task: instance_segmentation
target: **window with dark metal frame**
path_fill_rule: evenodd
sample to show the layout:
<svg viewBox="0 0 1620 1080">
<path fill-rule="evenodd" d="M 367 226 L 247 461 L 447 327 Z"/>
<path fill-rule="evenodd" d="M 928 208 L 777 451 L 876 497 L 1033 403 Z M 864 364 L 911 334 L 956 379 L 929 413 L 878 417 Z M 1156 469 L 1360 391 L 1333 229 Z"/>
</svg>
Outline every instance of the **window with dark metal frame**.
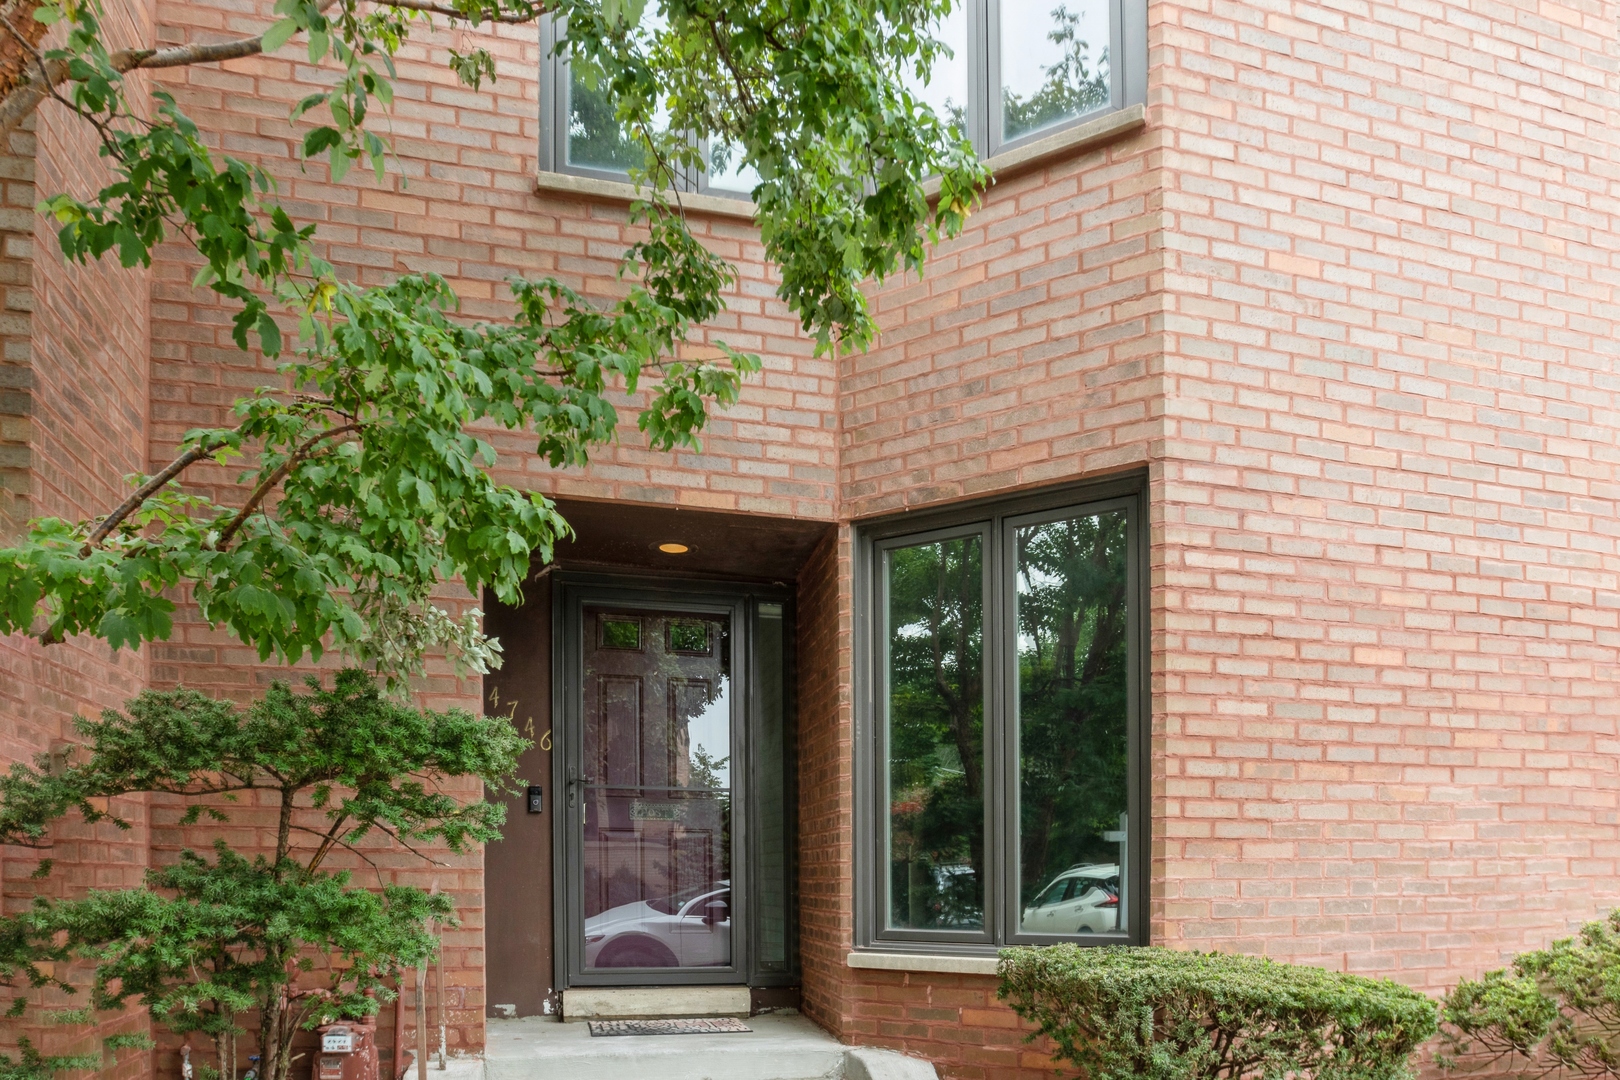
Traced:
<svg viewBox="0 0 1620 1080">
<path fill-rule="evenodd" d="M 556 55 L 557 27 L 553 20 L 542 21 L 540 169 L 547 172 L 565 173 L 607 180 L 625 180 L 630 169 L 642 165 L 645 154 L 639 141 L 616 121 L 614 104 L 608 91 L 562 55 Z M 759 180 L 756 173 L 740 163 L 740 156 L 728 146 L 705 146 L 703 156 L 711 168 L 695 176 L 682 176 L 678 189 L 746 200 Z M 655 29 L 662 18 L 655 4 L 646 6 L 641 26 Z"/>
<path fill-rule="evenodd" d="M 869 526 L 859 532 L 857 653 L 858 931 L 863 947 L 971 952 L 1007 944 L 1069 940 L 1102 944 L 1146 942 L 1147 747 L 1144 494 L 1141 480 L 1130 479 Z"/>
<path fill-rule="evenodd" d="M 955 55 L 936 59 L 928 83 L 911 87 L 943 119 L 951 120 L 970 138 L 981 157 L 989 158 L 1059 133 L 1114 110 L 1146 101 L 1146 0 L 963 0 L 943 22 L 935 34 Z"/>
<path fill-rule="evenodd" d="M 955 122 L 985 158 L 1052 136 L 1110 111 L 1146 101 L 1146 0 L 962 0 L 935 32 L 954 55 L 937 57 L 928 82 L 911 87 L 944 120 Z M 641 149 L 616 123 L 611 99 L 555 52 L 557 35 L 553 23 L 542 30 L 542 143 L 539 163 L 544 170 L 621 181 L 641 157 Z M 713 167 L 679 185 L 685 190 L 747 198 L 758 178 L 728 148 L 712 147 L 703 154 Z M 651 4 L 643 18 L 655 25 L 659 14 Z"/>
</svg>

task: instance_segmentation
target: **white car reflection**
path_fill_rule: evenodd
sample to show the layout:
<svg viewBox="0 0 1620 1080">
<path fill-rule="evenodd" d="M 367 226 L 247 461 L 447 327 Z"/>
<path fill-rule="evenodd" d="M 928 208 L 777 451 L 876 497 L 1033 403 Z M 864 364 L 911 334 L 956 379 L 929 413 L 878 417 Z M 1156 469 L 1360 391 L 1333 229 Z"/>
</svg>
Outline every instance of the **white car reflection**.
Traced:
<svg viewBox="0 0 1620 1080">
<path fill-rule="evenodd" d="M 1114 932 L 1117 928 L 1120 899 L 1120 877 L 1118 864 L 1090 864 L 1071 867 L 1054 878 L 1023 911 L 1022 930 L 1031 933 L 1075 934 Z"/>
<path fill-rule="evenodd" d="M 731 963 L 729 882 L 718 882 L 670 896 L 639 901 L 610 908 L 585 920 L 585 963 L 587 968 L 682 968 L 726 966 Z"/>
</svg>

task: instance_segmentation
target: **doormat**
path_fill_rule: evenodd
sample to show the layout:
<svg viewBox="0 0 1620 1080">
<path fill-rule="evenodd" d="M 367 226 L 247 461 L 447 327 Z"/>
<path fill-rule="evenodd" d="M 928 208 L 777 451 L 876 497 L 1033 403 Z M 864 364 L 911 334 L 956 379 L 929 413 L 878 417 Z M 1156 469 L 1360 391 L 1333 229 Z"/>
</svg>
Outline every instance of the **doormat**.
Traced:
<svg viewBox="0 0 1620 1080">
<path fill-rule="evenodd" d="M 687 1019 L 616 1020 L 587 1021 L 591 1036 L 683 1035 L 689 1034 L 747 1033 L 752 1029 L 736 1018 L 691 1018 Z"/>
</svg>

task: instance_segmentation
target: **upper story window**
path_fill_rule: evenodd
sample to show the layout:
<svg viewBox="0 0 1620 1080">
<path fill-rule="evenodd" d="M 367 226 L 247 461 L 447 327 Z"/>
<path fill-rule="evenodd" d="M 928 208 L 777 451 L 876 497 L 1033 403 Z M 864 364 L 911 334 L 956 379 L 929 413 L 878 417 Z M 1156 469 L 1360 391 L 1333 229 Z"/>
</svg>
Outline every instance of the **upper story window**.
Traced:
<svg viewBox="0 0 1620 1080">
<path fill-rule="evenodd" d="M 939 949 L 1072 940 L 1105 943 L 1146 942 L 1146 730 L 1145 550 L 1141 485 L 1128 482 L 1033 497 L 861 531 L 857 738 L 860 937 L 865 946 Z"/>
<path fill-rule="evenodd" d="M 1146 0 L 962 0 L 935 35 L 952 49 L 953 57 L 936 59 L 928 84 L 912 87 L 942 118 L 951 119 L 970 137 L 981 156 L 988 157 L 1053 134 L 1106 112 L 1146 100 Z"/>
<path fill-rule="evenodd" d="M 645 166 L 642 143 L 617 120 L 615 106 L 608 91 L 582 64 L 565 56 L 552 55 L 558 34 L 549 20 L 542 24 L 542 138 L 540 164 L 543 171 L 568 173 L 610 180 L 624 180 L 631 169 Z M 741 164 L 740 155 L 730 146 L 717 144 L 704 147 L 703 156 L 710 168 L 695 177 L 682 177 L 680 189 L 747 199 L 759 180 L 757 173 Z M 647 4 L 639 29 L 651 33 L 663 27 L 663 17 L 654 4 Z"/>
<path fill-rule="evenodd" d="M 1146 0 L 960 0 L 935 34 L 954 55 L 937 57 L 928 84 L 911 87 L 942 119 L 953 120 L 985 158 L 1052 135 L 1103 113 L 1146 100 Z M 556 30 L 548 21 L 542 31 L 542 170 L 614 180 L 643 163 L 641 145 L 616 121 L 614 105 L 605 89 L 566 56 L 555 56 Z M 682 180 L 681 189 L 747 198 L 759 179 L 729 146 L 705 146 L 706 171 Z M 655 31 L 662 19 L 654 4 L 647 5 L 641 29 Z"/>
</svg>

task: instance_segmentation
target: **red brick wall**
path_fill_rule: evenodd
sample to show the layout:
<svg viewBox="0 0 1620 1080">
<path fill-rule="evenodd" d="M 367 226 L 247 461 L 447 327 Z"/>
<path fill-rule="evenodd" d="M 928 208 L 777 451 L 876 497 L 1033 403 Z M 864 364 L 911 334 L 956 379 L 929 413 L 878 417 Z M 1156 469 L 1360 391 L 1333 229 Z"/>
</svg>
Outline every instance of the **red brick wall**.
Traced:
<svg viewBox="0 0 1620 1080">
<path fill-rule="evenodd" d="M 1155 933 L 1168 945 L 1240 949 L 1379 975 L 1433 990 L 1567 932 L 1620 900 L 1620 614 L 1620 553 L 1616 549 L 1616 268 L 1620 111 L 1614 106 L 1617 5 L 1452 2 L 1438 5 L 1156 4 L 1162 75 L 1153 91 L 1166 145 L 1165 417 L 1156 707 L 1165 733 Z"/>
<path fill-rule="evenodd" d="M 619 258 L 632 237 L 624 205 L 534 191 L 539 134 L 539 40 L 533 27 L 504 28 L 477 35 L 496 57 L 498 79 L 478 94 L 457 86 L 446 68 L 448 34 L 428 35 L 399 53 L 399 92 L 387 126 L 399 159 L 381 186 L 363 169 L 332 185 L 322 164 L 300 165 L 291 157 L 302 133 L 285 119 L 292 105 L 307 93 L 295 45 L 274 56 L 164 73 L 164 86 L 225 152 L 258 162 L 277 178 L 303 220 L 315 222 L 324 255 L 363 283 L 376 285 L 408 272 L 435 272 L 451 280 L 469 317 L 501 318 L 510 315 L 506 278 L 552 275 L 589 295 L 614 296 Z M 742 270 L 728 309 L 706 333 L 762 355 L 766 366 L 740 404 L 709 427 L 703 455 L 651 453 L 636 429 L 633 408 L 624 408 L 619 444 L 602 449 L 592 469 L 560 475 L 534 457 L 531 437 L 499 434 L 502 479 L 541 491 L 825 519 L 833 513 L 835 371 L 830 357 L 816 359 L 795 318 L 770 295 L 772 286 L 755 229 L 737 218 L 695 215 L 695 231 Z M 154 273 L 154 381 L 165 405 L 153 428 L 153 459 L 163 458 L 189 425 L 221 422 L 234 395 L 268 380 L 269 366 L 240 353 L 229 338 L 228 312 L 190 285 L 195 270 L 187 251 L 173 245 Z M 189 0 L 162 0 L 159 11 L 165 40 L 260 29 L 274 18 L 267 1 L 241 11 Z"/>
<path fill-rule="evenodd" d="M 0 544 L 17 536 L 28 516 L 79 516 L 108 510 L 128 493 L 123 478 L 144 468 L 147 415 L 147 274 L 111 266 L 74 267 L 61 259 L 52 222 L 33 213 L 35 199 L 63 190 L 87 196 L 106 182 L 106 173 L 81 122 L 47 103 L 0 160 L 5 192 L 0 232 Z M 47 647 L 21 634 L 0 639 L 0 761 L 9 763 L 64 749 L 76 740 L 72 717 L 116 706 L 146 684 L 148 658 L 82 638 Z M 51 850 L 5 849 L 0 890 L 6 911 L 17 911 L 39 895 L 70 895 L 94 888 L 138 885 L 148 863 L 148 810 L 143 799 L 123 799 L 112 808 L 134 825 L 128 832 L 66 820 L 54 830 Z M 103 1035 L 148 1029 L 144 1012 L 102 1018 L 89 1030 L 37 1024 L 37 1012 L 24 1024 L 28 1036 L 47 1053 L 99 1052 Z M 109 4 L 107 24 L 118 35 L 146 35 L 152 16 L 147 4 Z M 149 1054 L 124 1052 L 124 1064 L 106 1075 L 149 1076 Z M 48 1009 L 83 1005 L 80 1001 L 51 994 L 37 1000 Z M 48 880 L 30 878 L 41 856 L 57 863 Z"/>
<path fill-rule="evenodd" d="M 953 1080 L 1051 1080 L 1055 1070 L 1048 1042 L 1026 1043 L 1030 1028 L 996 998 L 997 980 L 992 976 L 862 970 L 853 992 L 859 1003 L 840 1033 L 850 1043 L 888 1047 L 932 1060 L 941 1076 Z"/>
<path fill-rule="evenodd" d="M 883 337 L 870 352 L 846 357 L 841 366 L 841 479 L 844 510 L 852 519 L 957 498 L 1093 476 L 1147 463 L 1158 431 L 1161 263 L 1156 132 L 1151 130 L 996 182 L 960 237 L 940 246 L 921 281 L 896 281 L 874 295 Z"/>
<path fill-rule="evenodd" d="M 852 844 L 853 840 L 853 790 L 850 728 L 841 719 L 848 714 L 851 613 L 848 529 L 827 536 L 800 572 L 797 591 L 798 741 L 799 840 L 798 891 L 803 1011 L 827 1028 L 841 1032 L 851 1009 L 850 986 L 844 959 L 853 938 Z"/>
</svg>

